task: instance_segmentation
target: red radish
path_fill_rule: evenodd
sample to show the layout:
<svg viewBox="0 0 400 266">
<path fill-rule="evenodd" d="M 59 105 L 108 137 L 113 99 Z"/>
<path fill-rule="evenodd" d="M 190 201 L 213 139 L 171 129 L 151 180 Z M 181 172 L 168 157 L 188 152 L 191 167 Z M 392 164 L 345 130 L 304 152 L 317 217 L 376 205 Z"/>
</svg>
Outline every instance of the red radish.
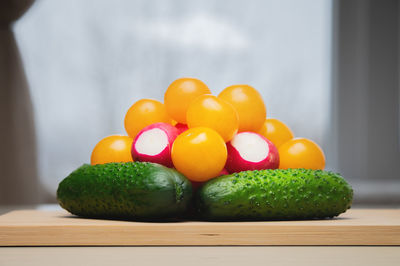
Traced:
<svg viewBox="0 0 400 266">
<path fill-rule="evenodd" d="M 273 143 L 261 135 L 253 132 L 241 132 L 236 135 L 227 145 L 228 156 L 225 168 L 231 173 L 249 170 L 274 169 L 279 168 L 279 154 L 277 149 Z"/>
<path fill-rule="evenodd" d="M 171 125 L 166 123 L 154 123 L 142 129 L 135 138 L 133 142 L 131 152 L 133 160 L 137 161 L 158 163 L 168 167 L 172 167 L 173 165 L 171 157 L 171 151 L 172 145 L 175 139 L 178 135 L 178 129 Z"/>
<path fill-rule="evenodd" d="M 179 123 L 178 122 L 175 126 L 178 130 L 178 134 L 180 134 L 187 130 L 188 130 L 188 128 L 187 124 Z"/>
<path fill-rule="evenodd" d="M 229 173 L 225 168 L 222 170 L 221 171 L 219 174 L 219 176 L 226 175 L 230 174 Z"/>
</svg>

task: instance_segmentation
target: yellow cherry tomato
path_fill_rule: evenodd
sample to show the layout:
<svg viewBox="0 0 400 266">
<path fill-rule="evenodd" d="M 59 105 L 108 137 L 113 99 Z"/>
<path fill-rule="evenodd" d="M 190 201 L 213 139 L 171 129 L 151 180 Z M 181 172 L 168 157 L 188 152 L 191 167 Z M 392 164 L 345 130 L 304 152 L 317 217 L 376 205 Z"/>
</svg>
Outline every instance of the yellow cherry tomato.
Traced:
<svg viewBox="0 0 400 266">
<path fill-rule="evenodd" d="M 206 84 L 201 81 L 197 79 L 191 78 L 182 78 L 176 80 L 170 84 L 164 96 L 164 103 L 169 116 L 175 120 L 180 123 L 186 124 L 186 113 L 190 103 L 197 97 L 203 94 L 212 94 Z"/>
<path fill-rule="evenodd" d="M 259 92 L 252 87 L 248 85 L 234 85 L 224 89 L 218 96 L 219 98 L 224 100 L 230 103 L 236 110 L 238 114 L 239 118 L 239 132 L 247 131 L 258 132 L 262 126 L 266 118 L 266 108 L 261 95 L 260 96 Z"/>
<path fill-rule="evenodd" d="M 132 162 L 133 160 L 131 156 L 131 150 L 133 139 L 127 136 L 116 135 L 112 135 L 104 138 L 99 142 L 97 144 L 93 150 L 91 156 L 91 165 L 100 164 L 115 162 Z"/>
<path fill-rule="evenodd" d="M 258 133 L 262 135 L 271 141 L 277 148 L 281 145 L 294 137 L 293 133 L 289 127 L 278 119 L 277 119 L 270 118 L 266 119 L 261 129 Z"/>
<path fill-rule="evenodd" d="M 225 142 L 230 141 L 238 131 L 239 122 L 238 115 L 235 109 L 227 102 L 212 95 L 206 94 L 207 95 L 202 95 L 193 100 L 189 107 L 187 111 L 187 122 L 189 128 L 198 127 L 208 127 L 215 130 L 221 135 Z"/>
<path fill-rule="evenodd" d="M 227 150 L 226 145 L 222 137 L 217 132 L 212 129 L 204 127 L 197 127 L 189 129 L 178 136 L 173 143 L 171 154 L 173 163 L 176 169 L 192 181 L 201 182 L 206 181 L 219 175 L 219 174 L 225 165 L 227 157 Z"/>
<path fill-rule="evenodd" d="M 172 124 L 172 119 L 168 115 L 166 111 L 165 106 L 160 102 L 156 100 L 150 99 L 141 99 L 132 105 L 127 112 L 124 122 L 125 127 L 126 131 L 131 138 L 135 138 L 135 137 L 143 128 L 147 126 L 158 122 L 162 122 Z"/>
<path fill-rule="evenodd" d="M 280 169 L 297 168 L 313 169 L 316 170 L 318 169 L 323 170 L 325 167 L 325 156 L 321 148 L 314 142 L 308 139 L 304 138 L 296 138 L 288 141 L 283 144 L 279 147 L 280 166 L 279 167 Z"/>
</svg>

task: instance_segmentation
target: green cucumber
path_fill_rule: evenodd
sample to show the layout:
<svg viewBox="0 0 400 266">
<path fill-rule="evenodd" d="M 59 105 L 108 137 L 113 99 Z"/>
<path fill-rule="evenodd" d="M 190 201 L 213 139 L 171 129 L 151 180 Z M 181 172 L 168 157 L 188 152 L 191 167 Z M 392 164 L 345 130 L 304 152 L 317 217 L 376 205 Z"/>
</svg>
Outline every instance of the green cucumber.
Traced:
<svg viewBox="0 0 400 266">
<path fill-rule="evenodd" d="M 117 218 L 141 220 L 154 220 L 177 217 L 184 213 L 191 202 L 192 190 L 191 183 L 181 174 L 174 170 L 155 163 L 151 163 L 133 162 L 134 163 L 111 163 L 95 165 L 84 165 L 73 172 L 60 183 L 57 192 L 57 198 L 60 205 L 65 209 L 71 213 L 79 216 L 99 218 Z"/>
<path fill-rule="evenodd" d="M 206 183 L 198 192 L 196 200 L 200 215 L 207 220 L 280 220 L 303 219 L 334 217 L 350 208 L 353 196 L 353 190 L 345 180 L 338 174 L 326 171 L 299 169 L 289 169 L 287 170 L 270 170 L 246 171 L 213 179 Z"/>
</svg>

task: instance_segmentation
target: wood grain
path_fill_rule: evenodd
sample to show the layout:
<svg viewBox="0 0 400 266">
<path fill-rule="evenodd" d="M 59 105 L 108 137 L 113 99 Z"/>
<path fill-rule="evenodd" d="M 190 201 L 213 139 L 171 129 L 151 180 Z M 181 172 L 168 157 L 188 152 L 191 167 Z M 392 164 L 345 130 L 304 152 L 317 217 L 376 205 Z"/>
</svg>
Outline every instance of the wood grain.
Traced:
<svg viewBox="0 0 400 266">
<path fill-rule="evenodd" d="M 334 245 L 400 245 L 400 209 L 353 209 L 335 219 L 323 220 L 295 221 L 245 222 L 180 222 L 158 223 L 120 221 L 78 218 L 63 211 L 39 211 L 35 210 L 13 211 L 0 217 L 0 246 L 102 246 L 125 245 L 129 246 L 138 245 L 142 246 L 153 245 L 159 246 L 182 245 L 195 246 L 204 245 Z"/>
<path fill-rule="evenodd" d="M 219 266 L 223 265 L 236 266 L 250 265 L 255 266 L 277 265 L 282 266 L 326 266 L 351 265 L 374 266 L 378 265 L 391 266 L 399 266 L 400 258 L 400 247 L 386 246 L 227 246 L 193 246 L 189 247 L 185 246 L 139 247 L 84 247 L 12 247 L 0 248 L 0 265 L 13 266 L 27 265 L 32 266 L 85 266 L 92 265 L 99 266 L 122 265 L 129 265 L 184 266 Z"/>
</svg>

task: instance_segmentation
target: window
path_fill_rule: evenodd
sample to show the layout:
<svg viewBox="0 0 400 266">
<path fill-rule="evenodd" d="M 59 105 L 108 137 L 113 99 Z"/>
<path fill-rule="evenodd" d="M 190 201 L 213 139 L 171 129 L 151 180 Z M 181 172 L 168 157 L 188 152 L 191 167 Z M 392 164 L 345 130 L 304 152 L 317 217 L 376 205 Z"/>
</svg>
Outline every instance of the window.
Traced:
<svg viewBox="0 0 400 266">
<path fill-rule="evenodd" d="M 25 66 L 34 105 L 39 152 L 39 170 L 43 182 L 49 190 L 54 192 L 60 180 L 75 168 L 85 162 L 89 162 L 91 150 L 100 139 L 111 134 L 124 133 L 123 118 L 129 106 L 142 97 L 162 100 L 165 89 L 174 79 L 185 76 L 197 77 L 205 82 L 215 94 L 231 84 L 244 83 L 252 85 L 262 93 L 267 107 L 267 116 L 281 119 L 291 127 L 296 135 L 310 138 L 325 147 L 328 141 L 327 136 L 329 123 L 330 89 L 331 1 L 288 1 L 232 1 L 226 2 L 214 0 L 198 1 L 158 1 L 154 0 L 116 1 L 43 0 L 37 2 L 26 15 L 17 22 L 14 28 Z"/>
</svg>

